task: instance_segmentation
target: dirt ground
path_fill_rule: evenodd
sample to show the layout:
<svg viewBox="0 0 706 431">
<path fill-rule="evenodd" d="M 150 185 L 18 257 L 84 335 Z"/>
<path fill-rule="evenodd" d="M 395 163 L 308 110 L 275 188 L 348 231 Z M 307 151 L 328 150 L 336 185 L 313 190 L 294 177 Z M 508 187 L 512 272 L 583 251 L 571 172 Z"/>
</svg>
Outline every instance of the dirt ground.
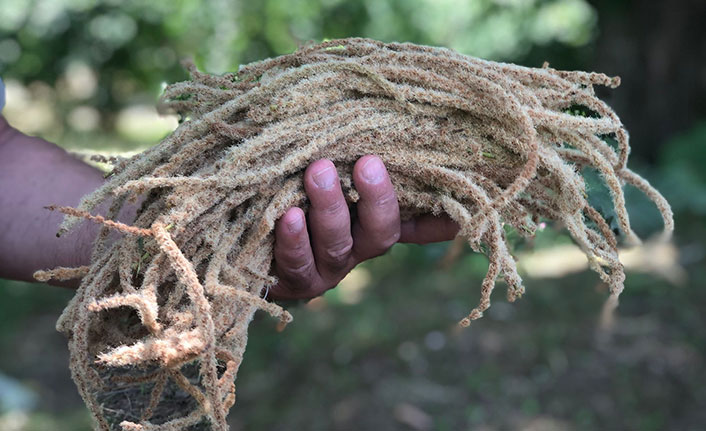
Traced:
<svg viewBox="0 0 706 431">
<path fill-rule="evenodd" d="M 706 368 L 703 363 L 706 350 L 706 304 L 704 252 L 697 243 L 686 241 L 679 246 L 687 281 L 677 287 L 653 273 L 631 272 L 612 331 L 601 331 L 598 322 L 605 291 L 593 274 L 584 271 L 557 278 L 527 279 L 527 294 L 515 304 L 507 304 L 500 285 L 488 314 L 464 331 L 453 325 L 475 300 L 485 263 L 482 257 L 465 253 L 449 270 L 437 267 L 446 245 L 423 247 L 398 245 L 386 256 L 365 265 L 337 289 L 310 303 L 291 308 L 296 320 L 281 334 L 274 330 L 275 322 L 260 315 L 251 327 L 249 346 L 237 382 L 238 400 L 229 417 L 233 430 L 522 430 L 697 430 L 706 422 Z M 28 414 L 5 413 L 0 420 L 6 430 L 89 430 L 90 422 L 68 373 L 66 342 L 54 329 L 54 323 L 71 292 L 46 286 L 2 283 L 2 326 L 0 370 L 39 395 L 37 408 Z"/>
</svg>

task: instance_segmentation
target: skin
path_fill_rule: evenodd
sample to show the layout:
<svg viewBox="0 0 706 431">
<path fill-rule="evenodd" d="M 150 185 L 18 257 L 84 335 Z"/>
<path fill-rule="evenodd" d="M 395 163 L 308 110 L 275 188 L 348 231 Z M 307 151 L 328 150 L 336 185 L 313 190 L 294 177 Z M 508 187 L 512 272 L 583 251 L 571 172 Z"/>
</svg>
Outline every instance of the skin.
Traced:
<svg viewBox="0 0 706 431">
<path fill-rule="evenodd" d="M 376 155 L 366 155 L 358 160 L 353 171 L 354 184 L 360 195 L 353 219 L 342 193 L 340 182 L 332 162 L 325 159 L 313 162 L 304 173 L 304 186 L 311 204 L 307 219 L 301 208 L 291 208 L 276 222 L 273 272 L 281 281 L 268 292 L 268 299 L 306 299 L 315 297 L 336 286 L 357 264 L 385 253 L 396 241 L 421 244 L 452 239 L 458 231 L 458 226 L 447 217 L 423 216 L 404 222 L 400 221 L 398 201 L 384 165 Z M 39 138 L 27 136 L 13 128 L 0 115 L 0 277 L 31 282 L 33 271 L 61 266 L 88 265 L 92 242 L 100 226 L 86 221 L 76 230 L 59 238 L 54 235 L 63 216 L 59 213 L 42 209 L 48 204 L 76 206 L 82 196 L 96 189 L 105 181 L 100 171 L 78 160 L 59 147 Z M 125 206 L 117 219 L 129 223 L 135 216 L 136 206 Z M 94 212 L 103 214 L 110 202 L 106 202 Z M 75 287 L 78 281 L 53 284 Z"/>
</svg>

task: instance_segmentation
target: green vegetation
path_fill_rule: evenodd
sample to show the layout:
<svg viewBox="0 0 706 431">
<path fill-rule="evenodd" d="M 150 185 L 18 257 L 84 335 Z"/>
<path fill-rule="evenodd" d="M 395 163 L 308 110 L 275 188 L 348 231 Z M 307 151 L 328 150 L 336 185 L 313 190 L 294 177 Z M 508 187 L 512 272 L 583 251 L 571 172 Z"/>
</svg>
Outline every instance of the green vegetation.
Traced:
<svg viewBox="0 0 706 431">
<path fill-rule="evenodd" d="M 661 190 L 673 206 L 676 218 L 675 255 L 665 249 L 650 249 L 629 266 L 615 329 L 610 337 L 598 331 L 597 322 L 606 291 L 594 274 L 582 270 L 555 278 L 525 277 L 527 293 L 513 305 L 505 303 L 500 288 L 486 317 L 460 333 L 453 327 L 477 298 L 488 260 L 466 250 L 448 270 L 438 266 L 449 244 L 425 246 L 397 245 L 386 256 L 364 264 L 353 277 L 315 302 L 290 308 L 296 322 L 280 334 L 266 316 L 256 317 L 238 381 L 238 400 L 230 416 L 232 429 L 313 430 L 346 429 L 410 429 L 410 422 L 422 429 L 551 429 L 699 429 L 704 422 L 706 335 L 706 188 L 706 122 L 679 126 L 686 131 L 663 142 L 658 153 L 646 153 L 636 140 L 630 166 Z M 545 59 L 562 68 L 590 68 L 599 26 L 635 12 L 624 2 L 603 2 L 597 11 L 582 1 L 474 1 L 463 7 L 452 1 L 359 0 L 315 0 L 206 3 L 194 0 L 164 2 L 65 0 L 5 1 L 0 26 L 0 73 L 10 89 L 6 114 L 12 123 L 69 147 L 108 151 L 138 150 L 157 141 L 174 123 L 157 124 L 149 115 L 163 84 L 185 78 L 177 60 L 192 55 L 201 69 L 216 73 L 237 68 L 238 64 L 286 52 L 310 40 L 354 35 L 448 46 L 467 54 L 537 66 Z M 66 290 L 0 280 L 0 371 L 39 394 L 38 409 L 27 413 L 0 411 L 0 430 L 89 430 L 87 414 L 68 375 L 66 344 L 53 325 L 72 292 Z M 657 212 L 636 190 L 626 189 L 627 206 L 637 233 L 645 237 L 661 228 Z M 518 243 L 517 254 L 552 249 L 570 242 L 563 232 L 549 225 L 532 243 Z M 648 95 L 648 84 L 637 74 L 622 77 L 624 83 L 634 82 Z M 597 184 L 588 192 L 592 203 L 608 198 Z M 651 126 L 645 122 L 629 124 L 630 131 Z"/>
</svg>

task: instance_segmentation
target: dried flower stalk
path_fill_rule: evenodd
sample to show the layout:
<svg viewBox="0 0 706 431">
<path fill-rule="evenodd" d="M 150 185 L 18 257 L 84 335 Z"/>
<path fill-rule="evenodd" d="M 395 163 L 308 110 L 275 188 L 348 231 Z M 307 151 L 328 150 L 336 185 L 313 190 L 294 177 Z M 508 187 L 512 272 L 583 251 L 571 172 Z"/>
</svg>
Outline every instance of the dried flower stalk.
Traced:
<svg viewBox="0 0 706 431">
<path fill-rule="evenodd" d="M 67 214 L 59 232 L 66 232 L 85 217 L 105 225 L 95 244 L 90 267 L 39 272 L 37 278 L 83 276 L 80 288 L 56 325 L 69 337 L 72 375 L 100 430 L 111 429 L 97 395 L 111 383 L 153 385 L 144 409 L 120 424 L 123 430 L 183 430 L 206 419 L 214 430 L 227 430 L 226 413 L 235 400 L 234 381 L 246 344 L 248 324 L 256 310 L 263 309 L 286 325 L 292 315 L 260 297 L 277 280 L 269 274 L 272 258 L 274 222 L 292 205 L 308 206 L 301 179 L 307 164 L 326 157 L 336 162 L 348 201 L 359 199 L 351 181 L 352 163 L 365 154 L 378 154 L 385 162 L 396 190 L 404 218 L 426 213 L 446 213 L 462 227 L 459 235 L 490 258 L 489 270 L 482 284 L 480 303 L 459 324 L 467 326 L 488 308 L 497 276 L 503 275 L 511 301 L 525 292 L 507 244 L 504 225 L 531 238 L 540 218 L 562 222 L 586 254 L 592 268 L 609 287 L 611 308 L 623 288 L 624 272 L 617 255 L 617 239 L 602 216 L 588 204 L 580 168 L 595 167 L 610 190 L 620 228 L 628 241 L 638 241 L 631 229 L 622 190 L 625 183 L 638 187 L 656 204 L 664 218 L 665 238 L 673 231 L 672 213 L 665 199 L 644 180 L 627 168 L 628 134 L 615 113 L 593 93 L 595 84 L 616 88 L 620 80 L 602 74 L 529 68 L 481 60 L 440 48 L 348 38 L 302 48 L 295 53 L 243 66 L 237 74 L 214 76 L 198 72 L 193 64 L 187 63 L 193 79 L 167 86 L 160 109 L 178 113 L 186 120 L 160 144 L 128 160 L 119 160 L 105 186 L 84 198 L 77 209 L 57 208 Z M 158 418 L 154 416 L 169 381 L 195 400 L 193 409 L 180 417 Z M 145 198 L 132 226 L 112 221 L 125 201 Z M 127 366 L 146 370 L 142 376 L 106 379 L 107 371 Z M 115 201 L 105 216 L 90 216 L 91 209 L 111 196 Z M 196 382 L 184 375 L 184 366 L 197 361 L 200 376 Z M 117 229 L 125 234 L 117 243 L 108 242 L 108 229 Z M 592 112 L 590 116 L 572 115 L 568 110 L 578 105 Z M 618 145 L 610 146 L 604 138 L 611 137 Z"/>
</svg>

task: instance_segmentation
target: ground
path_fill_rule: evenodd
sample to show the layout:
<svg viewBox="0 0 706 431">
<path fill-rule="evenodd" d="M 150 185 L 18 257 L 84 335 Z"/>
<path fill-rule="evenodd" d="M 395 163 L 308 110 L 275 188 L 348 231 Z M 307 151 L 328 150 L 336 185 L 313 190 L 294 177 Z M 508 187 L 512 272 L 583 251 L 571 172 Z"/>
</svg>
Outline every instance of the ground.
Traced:
<svg viewBox="0 0 706 431">
<path fill-rule="evenodd" d="M 706 391 L 700 383 L 706 380 L 706 317 L 700 312 L 706 304 L 706 291 L 697 287 L 706 281 L 703 245 L 687 235 L 676 238 L 687 279 L 681 286 L 672 285 L 654 273 L 630 272 L 613 330 L 600 330 L 600 312 L 606 292 L 594 274 L 584 271 L 550 279 L 526 278 L 527 293 L 513 305 L 505 302 L 502 281 L 494 295 L 494 303 L 484 318 L 462 331 L 454 325 L 475 302 L 486 260 L 467 251 L 448 269 L 438 265 L 448 244 L 429 246 L 398 245 L 385 256 L 362 266 L 340 287 L 312 303 L 293 306 L 294 322 L 280 334 L 270 318 L 258 315 L 251 328 L 248 348 L 237 382 L 238 400 L 230 415 L 231 429 L 302 430 L 354 429 L 521 430 L 683 430 L 696 429 L 706 422 Z M 53 329 L 55 320 L 71 292 L 46 286 L 2 283 L 2 327 L 0 369 L 36 392 L 39 407 L 27 416 L 5 414 L 0 421 L 26 421 L 25 429 L 88 430 L 90 423 L 68 374 L 65 339 Z"/>
</svg>

